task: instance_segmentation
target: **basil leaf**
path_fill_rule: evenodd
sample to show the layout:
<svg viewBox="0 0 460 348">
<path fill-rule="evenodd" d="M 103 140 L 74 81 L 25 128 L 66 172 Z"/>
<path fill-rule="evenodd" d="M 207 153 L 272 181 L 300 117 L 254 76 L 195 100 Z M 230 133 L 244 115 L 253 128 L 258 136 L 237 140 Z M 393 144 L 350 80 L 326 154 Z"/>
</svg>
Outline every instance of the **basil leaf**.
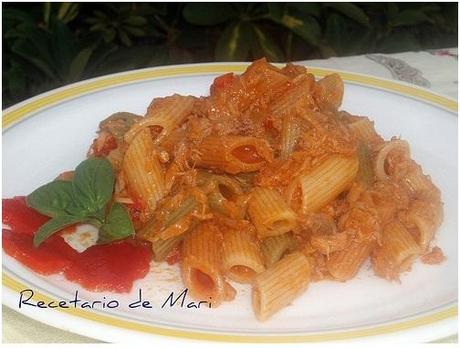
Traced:
<svg viewBox="0 0 460 348">
<path fill-rule="evenodd" d="M 114 176 L 112 167 L 109 161 L 104 158 L 90 158 L 79 164 L 76 169 L 74 178 L 72 182 L 73 188 L 73 198 L 76 204 L 83 209 L 89 214 L 99 212 L 103 209 L 112 196 L 114 184 Z"/>
<path fill-rule="evenodd" d="M 61 230 L 66 227 L 85 220 L 85 218 L 80 216 L 62 215 L 53 218 L 46 223 L 41 226 L 34 236 L 33 243 L 35 247 L 38 247 L 42 242 L 53 234 Z"/>
<path fill-rule="evenodd" d="M 106 219 L 106 223 L 102 225 L 99 231 L 99 236 L 98 243 L 101 244 L 108 243 L 117 240 L 123 239 L 128 237 L 134 235 L 134 227 L 130 219 L 129 215 L 127 211 L 123 205 L 119 203 L 114 203 L 109 214 Z"/>
<path fill-rule="evenodd" d="M 68 208 L 74 205 L 72 194 L 72 186 L 71 182 L 58 180 L 59 181 L 54 181 L 40 187 L 27 196 L 26 201 L 30 207 L 47 216 L 54 217 L 68 213 Z"/>
</svg>

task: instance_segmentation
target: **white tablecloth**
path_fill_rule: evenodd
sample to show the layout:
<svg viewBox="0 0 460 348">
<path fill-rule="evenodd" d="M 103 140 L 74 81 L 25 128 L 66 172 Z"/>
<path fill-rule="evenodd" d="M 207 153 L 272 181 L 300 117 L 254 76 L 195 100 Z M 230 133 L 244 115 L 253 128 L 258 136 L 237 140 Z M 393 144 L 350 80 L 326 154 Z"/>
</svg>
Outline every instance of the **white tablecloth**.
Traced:
<svg viewBox="0 0 460 348">
<path fill-rule="evenodd" d="M 391 54 L 374 54 L 363 56 L 357 56 L 304 61 L 300 63 L 310 66 L 328 68 L 360 73 L 408 82 L 431 90 L 436 93 L 445 95 L 457 100 L 458 94 L 458 48 L 440 50 Z M 32 320 L 14 311 L 3 306 L 3 343 L 89 343 L 98 341 L 69 333 Z M 441 340 L 443 342 L 457 342 L 457 335 Z"/>
</svg>

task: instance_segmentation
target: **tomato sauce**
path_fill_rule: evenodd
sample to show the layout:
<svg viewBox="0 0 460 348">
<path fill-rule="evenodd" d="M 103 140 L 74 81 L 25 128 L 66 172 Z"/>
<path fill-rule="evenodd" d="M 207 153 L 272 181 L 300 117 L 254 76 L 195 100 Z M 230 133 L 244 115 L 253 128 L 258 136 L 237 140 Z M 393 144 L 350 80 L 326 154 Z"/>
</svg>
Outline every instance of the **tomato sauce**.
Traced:
<svg viewBox="0 0 460 348">
<path fill-rule="evenodd" d="M 3 214 L 2 219 L 3 223 L 11 227 L 11 229 L 19 233 L 25 233 L 23 234 L 33 235 L 40 226 L 49 220 L 49 218 L 26 206 L 25 196 L 20 196 L 9 199 L 2 199 L 2 208 Z"/>
<path fill-rule="evenodd" d="M 76 255 L 70 267 L 66 270 L 65 275 L 68 280 L 81 284 L 84 288 L 95 291 L 129 292 L 132 286 L 134 280 L 144 278 L 149 270 L 149 262 L 151 258 L 151 248 L 144 244 L 138 244 L 128 241 L 122 241 L 103 245 L 95 245 Z"/>
<path fill-rule="evenodd" d="M 232 155 L 234 156 L 241 161 L 248 164 L 260 163 L 263 159 L 258 153 L 256 149 L 253 145 L 244 145 L 236 148 L 232 151 Z"/>
<path fill-rule="evenodd" d="M 229 86 L 234 82 L 236 78 L 234 74 L 232 73 L 228 73 L 222 75 L 215 78 L 213 83 L 210 88 L 210 90 L 211 94 L 215 94 L 217 92 L 225 89 Z"/>
<path fill-rule="evenodd" d="M 178 246 L 177 246 L 173 248 L 166 257 L 166 259 L 165 259 L 169 266 L 177 263 L 181 260 L 182 257 L 181 252 L 181 248 Z"/>
<path fill-rule="evenodd" d="M 97 157 L 104 157 L 108 156 L 110 152 L 118 147 L 116 140 L 112 135 L 108 135 L 104 140 L 102 146 L 99 145 L 100 139 L 98 138 L 95 139 L 91 147 L 93 150 L 93 154 Z"/>
<path fill-rule="evenodd" d="M 33 244 L 33 235 L 14 231 L 16 230 L 7 230 L 3 229 L 2 234 L 2 242 L 5 253 L 13 257 L 23 264 L 39 274 L 46 275 L 61 273 L 67 270 L 70 266 L 72 262 L 69 255 L 78 253 L 73 249 L 58 235 L 54 235 L 45 241 L 39 248 L 35 248 Z"/>
<path fill-rule="evenodd" d="M 3 199 L 2 203 L 3 209 L 3 223 L 9 226 L 11 230 L 3 229 L 2 234 L 3 249 L 5 253 L 13 257 L 23 264 L 39 274 L 48 275 L 62 273 L 68 280 L 76 282 L 88 290 L 97 291 L 129 292 L 134 281 L 143 277 L 148 273 L 150 261 L 152 256 L 151 247 L 146 243 L 142 243 L 131 240 L 126 240 L 104 245 L 95 245 L 79 253 L 67 244 L 58 232 L 47 239 L 37 248 L 33 246 L 33 234 L 42 224 L 50 219 L 38 213 L 26 205 L 25 197 L 16 197 L 11 199 Z"/>
</svg>

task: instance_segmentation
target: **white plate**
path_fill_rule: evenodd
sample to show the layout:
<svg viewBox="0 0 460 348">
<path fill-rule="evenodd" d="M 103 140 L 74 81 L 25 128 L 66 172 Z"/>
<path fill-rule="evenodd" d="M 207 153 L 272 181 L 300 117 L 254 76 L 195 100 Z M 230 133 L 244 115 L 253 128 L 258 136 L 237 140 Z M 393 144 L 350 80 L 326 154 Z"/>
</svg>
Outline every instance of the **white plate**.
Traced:
<svg viewBox="0 0 460 348">
<path fill-rule="evenodd" d="M 177 271 L 154 263 L 148 277 L 136 282 L 131 294 L 88 293 L 59 276 L 42 277 L 35 274 L 3 253 L 3 303 L 33 318 L 66 330 L 107 341 L 135 341 L 157 335 L 237 342 L 287 342 L 355 339 L 395 339 L 413 341 L 428 341 L 456 333 L 457 299 L 457 133 L 456 102 L 411 86 L 368 76 L 341 72 L 346 84 L 343 109 L 355 114 L 367 115 L 374 120 L 378 131 L 386 138 L 399 134 L 410 142 L 413 156 L 441 189 L 445 207 L 445 220 L 437 234 L 436 241 L 448 258 L 442 265 L 433 266 L 416 263 L 411 272 L 403 275 L 400 283 L 386 281 L 373 275 L 367 264 L 356 278 L 345 283 L 326 281 L 312 284 L 306 293 L 267 322 L 261 323 L 255 320 L 250 304 L 250 289 L 246 286 L 237 286 L 238 294 L 235 301 L 226 303 L 216 309 L 159 309 L 171 291 L 180 292 L 183 288 Z M 174 94 L 206 95 L 214 76 L 229 71 L 242 72 L 246 64 L 206 64 L 149 69 L 102 77 L 52 91 L 17 105 L 5 111 L 3 117 L 3 197 L 25 195 L 63 171 L 74 168 L 84 157 L 100 121 L 115 111 L 126 111 L 143 114 L 152 97 Z M 93 300 L 116 298 L 122 303 L 122 308 L 109 312 L 102 310 L 18 309 L 19 291 L 27 288 L 34 289 L 37 299 L 70 299 L 77 288 L 83 298 Z M 143 288 L 143 296 L 155 304 L 151 310 L 127 310 L 125 304 L 136 299 L 138 288 Z M 323 76 L 332 70 L 312 69 L 316 76 Z"/>
</svg>

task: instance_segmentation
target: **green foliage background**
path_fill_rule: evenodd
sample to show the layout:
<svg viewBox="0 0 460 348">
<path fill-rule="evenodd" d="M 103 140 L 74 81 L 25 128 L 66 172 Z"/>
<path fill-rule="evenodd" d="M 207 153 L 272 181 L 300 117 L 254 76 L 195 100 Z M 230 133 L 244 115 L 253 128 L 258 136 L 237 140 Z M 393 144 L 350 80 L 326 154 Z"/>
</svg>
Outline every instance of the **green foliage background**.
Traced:
<svg viewBox="0 0 460 348">
<path fill-rule="evenodd" d="M 278 62 L 363 54 L 373 52 L 386 53 L 457 46 L 457 3 L 27 3 L 2 3 L 3 27 L 3 108 L 41 92 L 80 80 L 105 74 L 158 65 L 215 61 L 248 61 L 264 56 L 271 61 Z"/>
</svg>

